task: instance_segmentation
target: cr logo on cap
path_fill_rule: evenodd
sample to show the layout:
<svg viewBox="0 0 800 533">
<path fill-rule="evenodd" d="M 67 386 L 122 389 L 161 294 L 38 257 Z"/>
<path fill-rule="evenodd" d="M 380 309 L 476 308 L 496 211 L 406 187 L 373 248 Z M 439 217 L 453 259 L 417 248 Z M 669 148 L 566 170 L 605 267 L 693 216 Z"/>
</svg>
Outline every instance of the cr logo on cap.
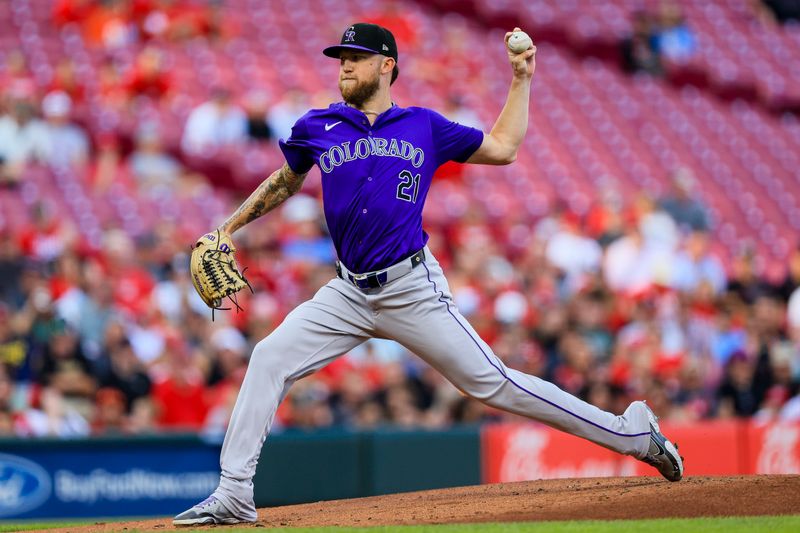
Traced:
<svg viewBox="0 0 800 533">
<path fill-rule="evenodd" d="M 354 42 L 355 34 L 356 33 L 352 28 L 345 32 L 345 42 Z"/>
</svg>

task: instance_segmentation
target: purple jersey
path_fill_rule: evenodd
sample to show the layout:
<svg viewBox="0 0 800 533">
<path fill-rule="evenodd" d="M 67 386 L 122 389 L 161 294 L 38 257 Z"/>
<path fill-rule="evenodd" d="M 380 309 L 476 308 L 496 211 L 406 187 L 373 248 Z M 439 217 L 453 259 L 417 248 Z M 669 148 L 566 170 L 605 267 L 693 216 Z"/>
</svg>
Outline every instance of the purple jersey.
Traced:
<svg viewBox="0 0 800 533">
<path fill-rule="evenodd" d="M 361 273 L 385 268 L 416 252 L 426 244 L 428 237 L 422 228 L 423 207 L 434 173 L 439 166 L 450 160 L 464 162 L 479 148 L 483 140 L 483 133 L 479 130 L 452 122 L 434 111 L 418 107 L 401 108 L 395 105 L 383 113 L 370 125 L 365 113 L 340 102 L 323 109 L 312 110 L 295 122 L 290 139 L 278 142 L 289 166 L 296 173 L 305 173 L 315 164 L 321 169 L 324 211 L 329 230 L 340 260 L 348 270 Z"/>
</svg>

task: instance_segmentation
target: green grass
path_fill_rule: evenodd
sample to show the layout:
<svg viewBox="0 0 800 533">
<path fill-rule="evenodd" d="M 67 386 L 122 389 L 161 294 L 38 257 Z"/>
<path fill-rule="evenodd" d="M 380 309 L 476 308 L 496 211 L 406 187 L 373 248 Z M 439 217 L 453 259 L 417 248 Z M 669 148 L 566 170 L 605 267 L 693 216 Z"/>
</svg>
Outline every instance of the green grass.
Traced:
<svg viewBox="0 0 800 533">
<path fill-rule="evenodd" d="M 271 529 L 268 531 L 292 533 L 501 533 L 622 533 L 630 532 L 671 533 L 675 531 L 709 533 L 746 533 L 764 531 L 771 533 L 792 533 L 800 531 L 800 514 L 790 516 L 701 518 L 691 519 L 618 520 L 614 521 L 578 521 L 511 523 L 463 524 L 412 526 L 394 526 L 363 528 L 338 527 L 316 528 L 291 528 Z M 81 522 L 58 523 L 53 522 L 18 524 L 0 524 L 0 532 L 25 531 L 63 527 L 78 527 L 96 522 Z M 254 528 L 226 528 L 218 530 L 227 533 L 253 533 Z M 212 531 L 218 528 L 201 528 L 194 530 L 188 528 L 181 531 Z M 127 530 L 127 533 L 133 533 L 138 530 Z"/>
<path fill-rule="evenodd" d="M 55 528 L 74 527 L 79 527 L 93 523 L 94 522 L 40 522 L 36 523 L 32 522 L 23 522 L 21 523 L 0 523 L 0 533 L 5 533 L 23 531 L 30 531 L 43 530 Z"/>
</svg>

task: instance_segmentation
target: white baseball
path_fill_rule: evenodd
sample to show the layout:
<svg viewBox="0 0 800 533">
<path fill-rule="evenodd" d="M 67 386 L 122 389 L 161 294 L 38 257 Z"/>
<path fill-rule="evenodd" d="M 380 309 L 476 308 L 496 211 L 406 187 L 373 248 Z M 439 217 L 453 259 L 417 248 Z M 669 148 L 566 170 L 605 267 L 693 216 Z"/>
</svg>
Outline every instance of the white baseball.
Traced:
<svg viewBox="0 0 800 533">
<path fill-rule="evenodd" d="M 529 49 L 532 44 L 532 40 L 528 34 L 522 31 L 515 31 L 510 36 L 507 44 L 510 51 L 515 54 L 519 54 Z"/>
</svg>

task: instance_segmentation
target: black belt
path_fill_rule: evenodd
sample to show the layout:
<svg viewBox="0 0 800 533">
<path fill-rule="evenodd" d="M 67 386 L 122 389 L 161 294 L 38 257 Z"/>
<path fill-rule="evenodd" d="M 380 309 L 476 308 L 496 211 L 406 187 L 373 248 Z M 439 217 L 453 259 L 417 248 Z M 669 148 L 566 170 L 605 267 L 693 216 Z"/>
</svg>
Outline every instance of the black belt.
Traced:
<svg viewBox="0 0 800 533">
<path fill-rule="evenodd" d="M 411 256 L 385 269 L 363 274 L 357 274 L 350 272 L 338 261 L 336 265 L 337 276 L 346 281 L 348 281 L 361 290 L 377 288 L 383 286 L 408 273 L 420 264 L 425 260 L 425 249 L 423 248 Z"/>
</svg>

